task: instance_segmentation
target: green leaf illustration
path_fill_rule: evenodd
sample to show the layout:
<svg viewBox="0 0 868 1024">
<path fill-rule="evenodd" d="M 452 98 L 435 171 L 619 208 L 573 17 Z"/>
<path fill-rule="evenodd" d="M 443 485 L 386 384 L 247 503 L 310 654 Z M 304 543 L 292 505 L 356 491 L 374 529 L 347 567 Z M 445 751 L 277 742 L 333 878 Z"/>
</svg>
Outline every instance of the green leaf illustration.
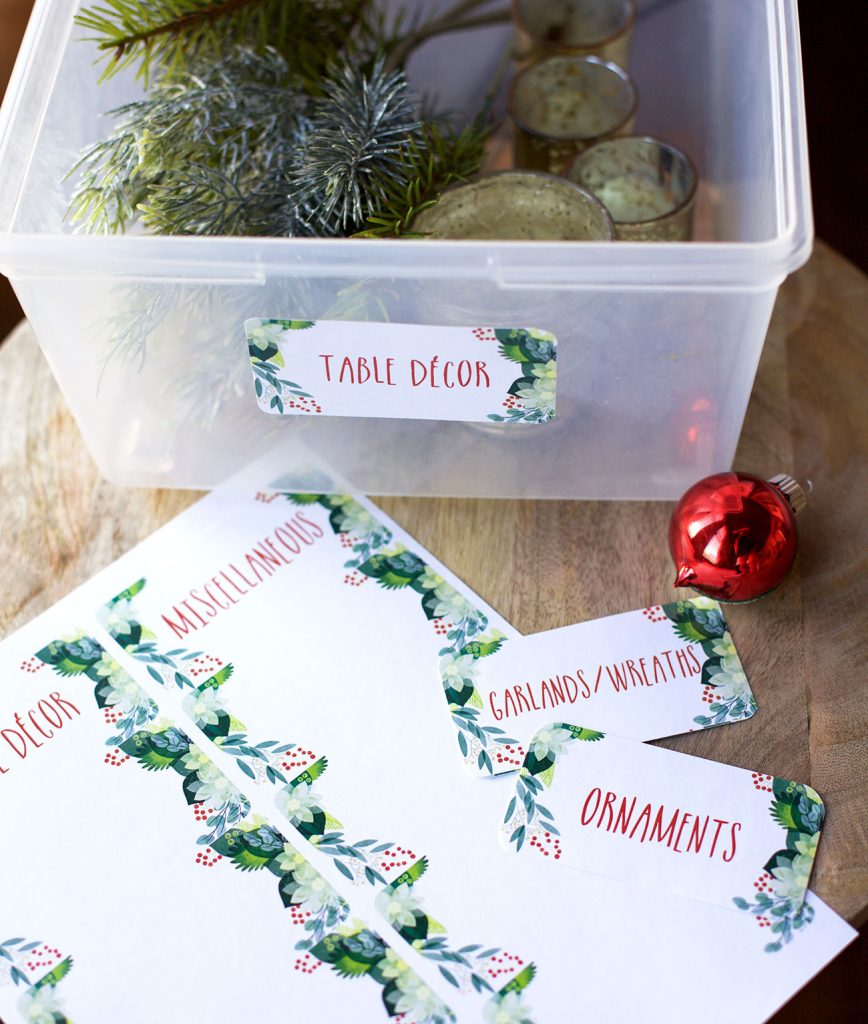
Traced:
<svg viewBox="0 0 868 1024">
<path fill-rule="evenodd" d="M 395 889 L 404 884 L 412 884 L 419 880 L 424 874 L 428 867 L 428 860 L 427 856 L 423 856 L 400 875 L 390 883 L 390 888 Z"/>
<path fill-rule="evenodd" d="M 136 596 L 144 589 L 147 581 L 145 577 L 142 577 L 126 589 L 122 591 L 114 597 L 108 602 L 108 606 L 111 607 L 122 601 L 132 600 Z"/>
<path fill-rule="evenodd" d="M 294 788 L 303 784 L 310 784 L 323 775 L 328 766 L 328 759 L 324 756 L 318 759 L 302 771 L 301 773 L 290 780 L 289 786 Z"/>
<path fill-rule="evenodd" d="M 463 655 L 470 655 L 476 659 L 488 656 L 499 651 L 503 644 L 505 638 L 500 637 L 491 641 L 473 641 L 465 645 L 460 652 Z"/>
<path fill-rule="evenodd" d="M 535 964 L 529 964 L 505 985 L 499 990 L 498 995 L 503 996 L 511 992 L 520 992 L 529 986 L 536 974 L 536 969 Z"/>
<path fill-rule="evenodd" d="M 403 552 L 397 555 L 375 555 L 359 566 L 359 572 L 375 579 L 386 589 L 400 589 L 406 587 L 425 571 L 425 564 L 419 557 L 409 552 Z"/>
<path fill-rule="evenodd" d="M 793 808 L 792 804 L 779 800 L 775 800 L 770 807 L 770 815 L 783 829 L 796 829 L 797 825 L 793 813 Z"/>
<path fill-rule="evenodd" d="M 700 642 L 706 639 L 705 634 L 691 621 L 677 622 L 673 626 L 674 631 L 678 637 L 686 642 Z"/>
<path fill-rule="evenodd" d="M 233 665 L 229 663 L 209 678 L 197 688 L 200 693 L 209 688 L 219 688 L 233 675 L 234 669 Z"/>
<path fill-rule="evenodd" d="M 34 983 L 33 989 L 38 990 L 47 986 L 54 987 L 69 973 L 73 965 L 73 958 L 67 957 L 61 961 L 49 972 Z"/>
<path fill-rule="evenodd" d="M 605 738 L 605 734 L 602 732 L 581 727 L 569 726 L 565 726 L 572 734 L 574 739 L 578 740 L 594 742 Z"/>
</svg>

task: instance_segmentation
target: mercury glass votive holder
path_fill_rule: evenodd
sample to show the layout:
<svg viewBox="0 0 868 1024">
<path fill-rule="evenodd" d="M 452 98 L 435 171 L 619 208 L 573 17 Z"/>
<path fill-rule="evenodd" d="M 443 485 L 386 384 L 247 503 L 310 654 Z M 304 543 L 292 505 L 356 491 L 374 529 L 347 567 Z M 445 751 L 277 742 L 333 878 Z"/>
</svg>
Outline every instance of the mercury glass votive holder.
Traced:
<svg viewBox="0 0 868 1024">
<path fill-rule="evenodd" d="M 555 56 L 527 66 L 513 79 L 508 98 L 508 112 L 514 124 L 514 164 L 516 168 L 546 171 L 555 174 L 563 174 L 577 153 L 604 139 L 631 132 L 638 101 L 637 91 L 628 73 L 619 65 L 594 57 Z"/>
<path fill-rule="evenodd" d="M 568 170 L 567 177 L 596 196 L 607 208 L 613 219 L 617 238 L 626 241 L 686 241 L 691 239 L 697 187 L 697 173 L 690 159 L 675 146 L 648 136 L 632 136 L 602 141 L 578 155 Z"/>
<path fill-rule="evenodd" d="M 594 55 L 627 67 L 631 37 L 636 15 L 635 0 L 513 0 L 512 6 L 513 18 L 518 34 L 517 48 L 521 58 L 533 60 L 554 54 L 581 55 Z"/>
<path fill-rule="evenodd" d="M 604 241 L 613 239 L 614 231 L 610 216 L 601 203 L 585 190 L 566 179 L 543 173 L 500 171 L 483 174 L 468 183 L 454 186 L 446 190 L 435 205 L 423 210 L 413 221 L 412 232 L 440 239 Z"/>
</svg>

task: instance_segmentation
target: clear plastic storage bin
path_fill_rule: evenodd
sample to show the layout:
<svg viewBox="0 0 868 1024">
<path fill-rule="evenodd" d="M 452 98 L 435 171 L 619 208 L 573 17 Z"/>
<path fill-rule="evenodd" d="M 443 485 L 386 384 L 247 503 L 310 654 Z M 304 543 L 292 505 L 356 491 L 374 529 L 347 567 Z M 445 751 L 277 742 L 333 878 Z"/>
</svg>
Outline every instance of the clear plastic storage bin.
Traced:
<svg viewBox="0 0 868 1024">
<path fill-rule="evenodd" d="M 361 492 L 432 495 L 646 499 L 672 498 L 698 478 L 731 463 L 778 286 L 809 255 L 812 234 L 796 4 L 787 0 L 640 0 L 630 66 L 641 95 L 636 131 L 664 137 L 691 154 L 702 178 L 693 243 L 546 243 L 404 240 L 232 239 L 76 235 L 63 220 L 71 186 L 61 182 L 82 149 L 109 130 L 103 112 L 140 94 L 132 73 L 98 85 L 94 51 L 72 24 L 77 0 L 38 0 L 0 118 L 0 268 L 10 279 L 102 473 L 121 484 L 213 488 L 271 445 L 302 443 Z M 336 318 L 407 323 L 541 327 L 559 337 L 558 416 L 542 426 L 357 418 L 267 416 L 256 404 L 243 326 L 246 317 Z M 429 42 L 409 66 L 412 80 L 437 91 L 444 107 L 475 110 L 509 37 L 505 26 Z"/>
</svg>

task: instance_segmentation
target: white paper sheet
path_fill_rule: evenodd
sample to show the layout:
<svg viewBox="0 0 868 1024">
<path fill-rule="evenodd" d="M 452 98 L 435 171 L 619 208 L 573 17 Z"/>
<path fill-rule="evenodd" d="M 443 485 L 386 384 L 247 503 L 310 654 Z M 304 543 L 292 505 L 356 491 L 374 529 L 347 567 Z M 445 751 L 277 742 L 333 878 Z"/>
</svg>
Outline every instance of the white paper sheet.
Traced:
<svg viewBox="0 0 868 1024">
<path fill-rule="evenodd" d="M 57 997 L 72 1021 L 166 1021 L 294 1018 L 387 1020 L 385 993 L 409 1020 L 458 1020 L 561 1021 L 580 1013 L 588 1020 L 621 1021 L 641 1014 L 649 1020 L 764 1020 L 856 935 L 811 893 L 812 919 L 775 953 L 763 952 L 775 937 L 750 914 L 512 856 L 500 847 L 498 829 L 515 778 L 473 779 L 455 756 L 455 728 L 444 714 L 440 664 L 444 647 L 516 636 L 509 626 L 372 506 L 348 501 L 297 504 L 272 494 L 206 498 L 1 646 L 0 728 L 17 728 L 15 721 L 53 692 L 74 701 L 81 712 L 23 759 L 0 742 L 0 801 L 7 829 L 0 879 L 0 904 L 8 938 L 41 939 L 75 964 L 65 977 L 36 991 L 33 1006 Z M 194 816 L 218 804 L 232 782 L 251 801 L 246 823 L 261 828 L 260 814 L 309 862 L 310 892 L 327 883 L 349 907 L 339 927 L 358 934 L 360 920 L 393 948 L 389 955 L 355 936 L 357 955 L 340 962 L 362 976 L 342 977 L 332 963 L 293 948 L 307 933 L 283 905 L 272 869 L 238 871 L 228 857 L 204 867 L 197 838 L 214 828 Z M 177 770 L 146 771 L 114 741 L 135 698 L 136 685 L 191 737 L 215 766 L 205 804 L 188 806 Z M 402 586 L 401 563 L 374 563 L 379 576 L 359 571 L 371 557 L 404 543 L 428 563 L 424 584 Z M 51 663 L 81 630 L 105 649 L 101 667 Z M 506 749 L 496 733 L 475 738 L 473 716 L 466 719 L 467 760 Z M 27 984 L 0 986 L 0 1013 L 8 1024 L 21 1018 Z M 110 601 L 144 577 L 147 581 L 131 600 Z M 229 714 L 232 718 L 221 747 L 211 739 Z M 298 773 L 314 766 L 312 783 L 291 785 Z"/>
</svg>

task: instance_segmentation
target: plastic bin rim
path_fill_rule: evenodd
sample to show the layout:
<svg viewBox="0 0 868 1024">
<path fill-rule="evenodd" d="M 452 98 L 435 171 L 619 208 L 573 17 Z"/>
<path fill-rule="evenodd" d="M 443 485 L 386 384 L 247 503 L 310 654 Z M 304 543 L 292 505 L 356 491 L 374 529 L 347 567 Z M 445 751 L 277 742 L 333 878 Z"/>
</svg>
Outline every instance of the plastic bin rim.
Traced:
<svg viewBox="0 0 868 1024">
<path fill-rule="evenodd" d="M 772 239 L 756 242 L 549 242 L 410 239 L 341 239 L 249 237 L 105 236 L 0 232 L 0 271 L 8 276 L 75 276 L 100 273 L 110 277 L 164 277 L 176 273 L 182 279 L 194 276 L 256 280 L 267 270 L 284 270 L 316 276 L 383 277 L 407 278 L 441 276 L 446 269 L 450 276 L 492 277 L 502 272 L 542 287 L 549 282 L 628 284 L 664 285 L 675 279 L 697 284 L 750 279 L 758 285 L 784 277 L 805 263 L 812 249 L 813 232 L 791 230 Z M 413 252 L 412 262 L 398 255 Z M 549 257 L 541 267 L 540 257 Z"/>
</svg>

